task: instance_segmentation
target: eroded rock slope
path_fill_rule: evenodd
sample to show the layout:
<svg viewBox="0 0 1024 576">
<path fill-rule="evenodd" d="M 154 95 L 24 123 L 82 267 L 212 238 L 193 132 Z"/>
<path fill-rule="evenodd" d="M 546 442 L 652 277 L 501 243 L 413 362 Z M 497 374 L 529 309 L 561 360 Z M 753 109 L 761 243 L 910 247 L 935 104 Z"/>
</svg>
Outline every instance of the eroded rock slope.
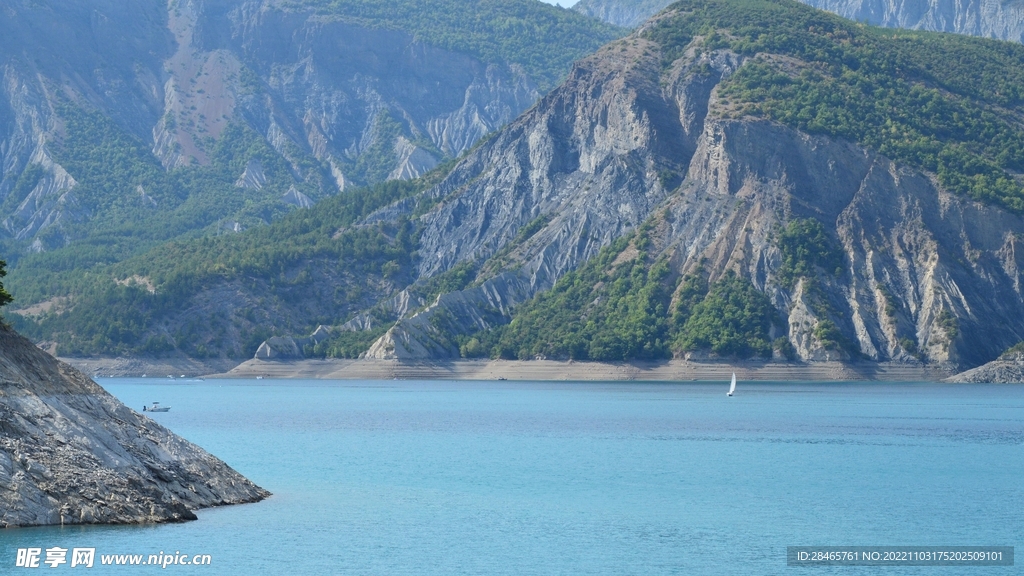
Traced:
<svg viewBox="0 0 1024 576">
<path fill-rule="evenodd" d="M 59 362 L 8 328 L 0 326 L 0 527 L 70 524 L 175 522 L 195 519 L 194 510 L 207 507 L 260 501 L 270 495 L 220 460 L 140 414 L 128 408 L 77 370 Z"/>
</svg>

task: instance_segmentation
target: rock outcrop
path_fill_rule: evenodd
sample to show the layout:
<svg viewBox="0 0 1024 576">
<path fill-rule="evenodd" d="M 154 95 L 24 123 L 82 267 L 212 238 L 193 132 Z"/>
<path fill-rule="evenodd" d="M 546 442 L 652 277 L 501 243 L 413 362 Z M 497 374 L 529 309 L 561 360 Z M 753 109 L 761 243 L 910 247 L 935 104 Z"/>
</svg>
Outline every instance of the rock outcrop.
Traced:
<svg viewBox="0 0 1024 576">
<path fill-rule="evenodd" d="M 970 370 L 955 375 L 946 379 L 945 382 L 956 383 L 994 383 L 1019 384 L 1024 383 L 1024 361 L 1018 360 L 996 360 Z"/>
<path fill-rule="evenodd" d="M 56 360 L 5 326 L 0 326 L 0 527 L 70 524 L 178 522 L 195 519 L 194 509 L 259 501 L 270 494 L 243 477 L 222 461 L 124 405 L 77 370 Z"/>
</svg>

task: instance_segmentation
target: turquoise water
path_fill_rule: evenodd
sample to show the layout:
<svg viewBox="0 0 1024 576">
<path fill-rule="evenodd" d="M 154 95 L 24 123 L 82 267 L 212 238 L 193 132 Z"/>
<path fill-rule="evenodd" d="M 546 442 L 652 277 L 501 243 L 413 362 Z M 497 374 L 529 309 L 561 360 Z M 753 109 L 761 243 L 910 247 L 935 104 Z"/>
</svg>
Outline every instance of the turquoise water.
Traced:
<svg viewBox="0 0 1024 576">
<path fill-rule="evenodd" d="M 207 449 L 275 495 L 263 503 L 202 511 L 197 522 L 146 527 L 40 528 L 0 531 L 0 573 L 12 572 L 18 547 L 95 547 L 98 554 L 210 554 L 212 566 L 167 566 L 167 573 L 196 574 L 524 575 L 795 574 L 1015 574 L 1020 567 L 950 568 L 786 568 L 786 545 L 995 545 L 1024 546 L 1024 387 L 917 384 L 743 384 L 735 398 L 725 397 L 726 384 L 241 381 L 174 382 L 151 379 L 103 379 L 99 383 L 135 409 L 155 400 L 174 408 L 154 419 Z M 78 571 L 86 574 L 160 572 L 160 566 L 98 566 L 93 569 L 40 567 L 43 572 Z"/>
</svg>

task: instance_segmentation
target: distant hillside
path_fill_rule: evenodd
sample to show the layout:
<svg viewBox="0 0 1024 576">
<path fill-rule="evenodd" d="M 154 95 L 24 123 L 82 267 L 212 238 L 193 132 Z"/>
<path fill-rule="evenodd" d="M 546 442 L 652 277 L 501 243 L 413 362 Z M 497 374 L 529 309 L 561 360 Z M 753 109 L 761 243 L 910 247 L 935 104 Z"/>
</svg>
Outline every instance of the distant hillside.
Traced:
<svg viewBox="0 0 1024 576">
<path fill-rule="evenodd" d="M 462 0 L 391 0 L 384 2 L 361 0 L 299 0 L 296 4 L 314 9 L 318 14 L 371 28 L 401 30 L 409 33 L 421 42 L 456 52 L 469 54 L 484 62 L 497 62 L 520 66 L 538 85 L 542 92 L 548 91 L 560 81 L 574 60 L 593 51 L 603 43 L 622 35 L 621 31 L 580 19 L 574 14 L 534 0 L 504 0 L 500 2 L 474 0 L 468 3 Z"/>
<path fill-rule="evenodd" d="M 201 3 L 131 0 L 128 4 L 90 0 L 73 5 L 17 0 L 0 8 L 0 60 L 4 82 L 0 91 L 0 250 L 11 262 L 16 276 L 21 255 L 58 250 L 68 245 L 112 245 L 103 258 L 109 262 L 183 234 L 219 234 L 259 225 L 288 210 L 313 203 L 348 187 L 415 177 L 469 149 L 479 138 L 513 119 L 566 74 L 572 61 L 620 35 L 617 29 L 535 0 L 505 2 L 434 0 L 401 3 L 383 2 L 221 0 Z M 86 267 L 97 258 L 76 253 L 61 258 Z"/>
<path fill-rule="evenodd" d="M 191 2 L 87 0 L 73 4 L 16 0 L 0 7 L 0 252 L 10 265 L 10 285 L 18 294 L 18 307 L 33 318 L 105 283 L 82 278 L 113 280 L 106 268 L 174 241 L 238 234 L 338 194 L 380 182 L 412 179 L 469 150 L 482 136 L 511 121 L 568 73 L 571 62 L 621 34 L 618 29 L 535 0 L 505 2 L 432 0 L 414 2 L 230 0 Z"/>
</svg>

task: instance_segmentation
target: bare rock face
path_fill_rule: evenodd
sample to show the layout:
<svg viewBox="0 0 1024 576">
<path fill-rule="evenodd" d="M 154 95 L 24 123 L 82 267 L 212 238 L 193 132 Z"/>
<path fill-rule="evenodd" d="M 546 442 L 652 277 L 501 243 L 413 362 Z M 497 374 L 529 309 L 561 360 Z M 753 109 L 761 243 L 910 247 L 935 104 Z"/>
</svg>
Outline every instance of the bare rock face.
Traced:
<svg viewBox="0 0 1024 576">
<path fill-rule="evenodd" d="M 270 494 L 249 481 L 220 460 L 144 416 L 129 409 L 77 370 L 52 358 L 9 329 L 0 326 L 0 527 L 69 524 L 178 522 L 195 519 L 194 510 L 207 507 L 260 501 Z"/>
<path fill-rule="evenodd" d="M 674 0 L 581 0 L 572 7 L 573 10 L 615 25 L 631 28 L 637 27 L 652 16 L 670 4 Z"/>
</svg>

